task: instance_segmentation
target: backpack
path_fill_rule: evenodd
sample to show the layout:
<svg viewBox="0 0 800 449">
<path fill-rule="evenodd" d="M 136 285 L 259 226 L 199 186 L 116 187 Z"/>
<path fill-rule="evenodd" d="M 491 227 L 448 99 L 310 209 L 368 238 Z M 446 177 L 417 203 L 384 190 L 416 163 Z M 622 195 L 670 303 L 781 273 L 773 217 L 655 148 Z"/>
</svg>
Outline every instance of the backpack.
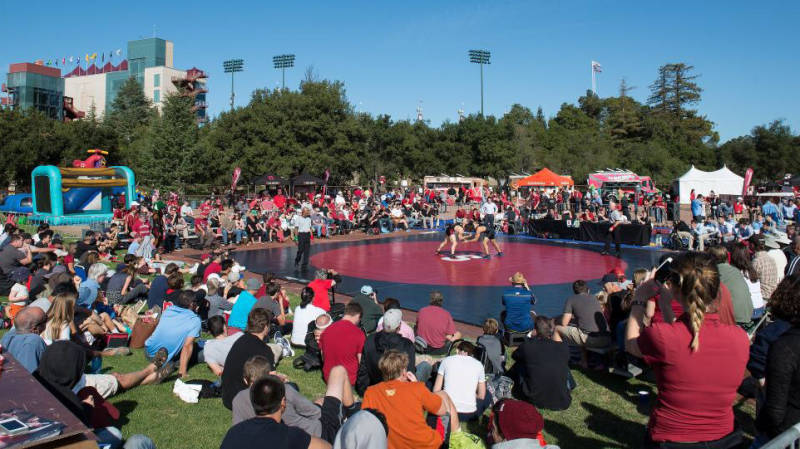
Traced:
<svg viewBox="0 0 800 449">
<path fill-rule="evenodd" d="M 458 431 L 450 434 L 449 445 L 449 449 L 487 449 L 481 438 L 475 435 L 462 431 Z"/>
<path fill-rule="evenodd" d="M 502 399 L 512 399 L 512 390 L 514 383 L 512 379 L 508 377 L 500 375 L 496 375 L 486 382 L 486 388 L 489 393 L 491 393 L 493 405 Z"/>
</svg>

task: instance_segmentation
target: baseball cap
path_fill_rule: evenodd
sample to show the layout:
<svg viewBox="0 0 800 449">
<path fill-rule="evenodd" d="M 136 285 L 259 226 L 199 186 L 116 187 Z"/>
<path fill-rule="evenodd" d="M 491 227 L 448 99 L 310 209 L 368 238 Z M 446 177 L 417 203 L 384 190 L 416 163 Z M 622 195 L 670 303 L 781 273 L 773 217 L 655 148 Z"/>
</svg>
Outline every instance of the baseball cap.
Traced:
<svg viewBox="0 0 800 449">
<path fill-rule="evenodd" d="M 131 203 L 131 207 L 135 207 L 140 205 L 140 203 L 136 201 L 132 201 Z"/>
<path fill-rule="evenodd" d="M 203 260 L 211 258 L 211 255 L 208 253 L 203 253 L 201 256 L 201 260 Z"/>
<path fill-rule="evenodd" d="M 373 288 L 369 285 L 364 285 L 363 287 L 362 285 L 360 292 L 363 294 L 368 296 L 369 295 L 373 294 L 374 292 Z"/>
<path fill-rule="evenodd" d="M 494 406 L 494 413 L 496 414 L 500 432 L 506 440 L 514 440 L 523 438 L 536 439 L 538 434 L 543 430 L 544 424 L 544 419 L 533 404 L 513 399 L 503 399 Z"/>
<path fill-rule="evenodd" d="M 257 290 L 261 287 L 262 283 L 260 279 L 254 278 L 249 278 L 251 279 L 247 279 L 246 284 L 248 290 Z"/>
<path fill-rule="evenodd" d="M 402 321 L 402 311 L 398 309 L 390 309 L 384 313 L 383 320 L 383 326 L 384 330 L 389 331 L 393 331 L 397 330 L 400 326 Z"/>
<path fill-rule="evenodd" d="M 515 274 L 510 277 L 509 281 L 513 284 L 527 284 L 527 282 L 524 276 L 521 272 L 516 272 Z"/>
</svg>

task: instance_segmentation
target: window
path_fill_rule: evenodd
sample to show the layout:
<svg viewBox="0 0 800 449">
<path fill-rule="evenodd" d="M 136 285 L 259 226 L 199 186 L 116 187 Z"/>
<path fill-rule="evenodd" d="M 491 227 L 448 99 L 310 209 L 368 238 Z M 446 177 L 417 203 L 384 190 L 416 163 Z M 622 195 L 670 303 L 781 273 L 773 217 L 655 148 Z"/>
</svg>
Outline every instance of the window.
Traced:
<svg viewBox="0 0 800 449">
<path fill-rule="evenodd" d="M 153 86 L 157 88 L 160 87 L 160 74 L 154 74 L 153 79 Z"/>
<path fill-rule="evenodd" d="M 160 103 L 160 91 L 159 89 L 155 89 L 153 92 L 153 102 L 156 103 Z"/>
</svg>

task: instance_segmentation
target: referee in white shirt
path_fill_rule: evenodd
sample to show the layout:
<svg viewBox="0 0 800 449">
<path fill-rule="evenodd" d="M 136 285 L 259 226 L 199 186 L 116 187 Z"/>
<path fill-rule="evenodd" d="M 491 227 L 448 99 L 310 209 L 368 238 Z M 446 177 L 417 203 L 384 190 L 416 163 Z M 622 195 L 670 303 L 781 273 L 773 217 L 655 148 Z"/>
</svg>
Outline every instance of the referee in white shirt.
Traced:
<svg viewBox="0 0 800 449">
<path fill-rule="evenodd" d="M 491 227 L 494 230 L 495 220 L 495 215 L 498 211 L 498 207 L 493 201 L 491 197 L 489 197 L 486 202 L 481 205 L 480 212 L 483 216 L 483 223 L 487 228 Z"/>
<path fill-rule="evenodd" d="M 613 237 L 615 245 L 615 255 L 620 257 L 621 251 L 620 247 L 621 233 L 621 224 L 625 222 L 626 218 L 614 203 L 610 203 L 610 208 L 612 208 L 612 212 L 610 213 L 609 220 L 611 224 L 606 235 L 604 250 L 600 253 L 606 256 L 609 252 L 610 244 Z"/>
<path fill-rule="evenodd" d="M 301 216 L 295 218 L 295 223 L 297 227 L 297 241 L 298 247 L 295 259 L 295 266 L 297 267 L 300 263 L 302 257 L 302 269 L 305 270 L 308 268 L 311 238 L 311 226 L 312 226 L 309 209 L 304 207 L 302 210 Z"/>
</svg>

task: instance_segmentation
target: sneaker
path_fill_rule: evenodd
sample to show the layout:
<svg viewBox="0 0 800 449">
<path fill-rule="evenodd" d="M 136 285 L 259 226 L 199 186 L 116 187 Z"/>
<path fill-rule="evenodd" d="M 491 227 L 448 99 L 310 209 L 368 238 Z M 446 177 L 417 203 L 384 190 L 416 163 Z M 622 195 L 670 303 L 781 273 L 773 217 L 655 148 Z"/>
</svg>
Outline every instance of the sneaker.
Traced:
<svg viewBox="0 0 800 449">
<path fill-rule="evenodd" d="M 153 358 L 152 362 L 156 367 L 158 369 L 162 367 L 167 361 L 168 352 L 166 348 L 163 347 L 158 349 Z"/>
<path fill-rule="evenodd" d="M 495 255 L 498 257 L 502 257 L 503 256 L 503 252 L 499 252 Z"/>
<path fill-rule="evenodd" d="M 160 384 L 171 375 L 175 368 L 173 362 L 167 362 L 160 367 L 156 372 L 156 378 L 153 384 Z"/>
<path fill-rule="evenodd" d="M 488 259 L 486 260 L 490 259 L 490 255 L 484 255 L 483 254 L 482 259 Z"/>
<path fill-rule="evenodd" d="M 282 337 L 276 337 L 276 343 L 282 347 L 282 358 L 290 357 L 294 357 L 295 353 L 287 339 Z"/>
</svg>

